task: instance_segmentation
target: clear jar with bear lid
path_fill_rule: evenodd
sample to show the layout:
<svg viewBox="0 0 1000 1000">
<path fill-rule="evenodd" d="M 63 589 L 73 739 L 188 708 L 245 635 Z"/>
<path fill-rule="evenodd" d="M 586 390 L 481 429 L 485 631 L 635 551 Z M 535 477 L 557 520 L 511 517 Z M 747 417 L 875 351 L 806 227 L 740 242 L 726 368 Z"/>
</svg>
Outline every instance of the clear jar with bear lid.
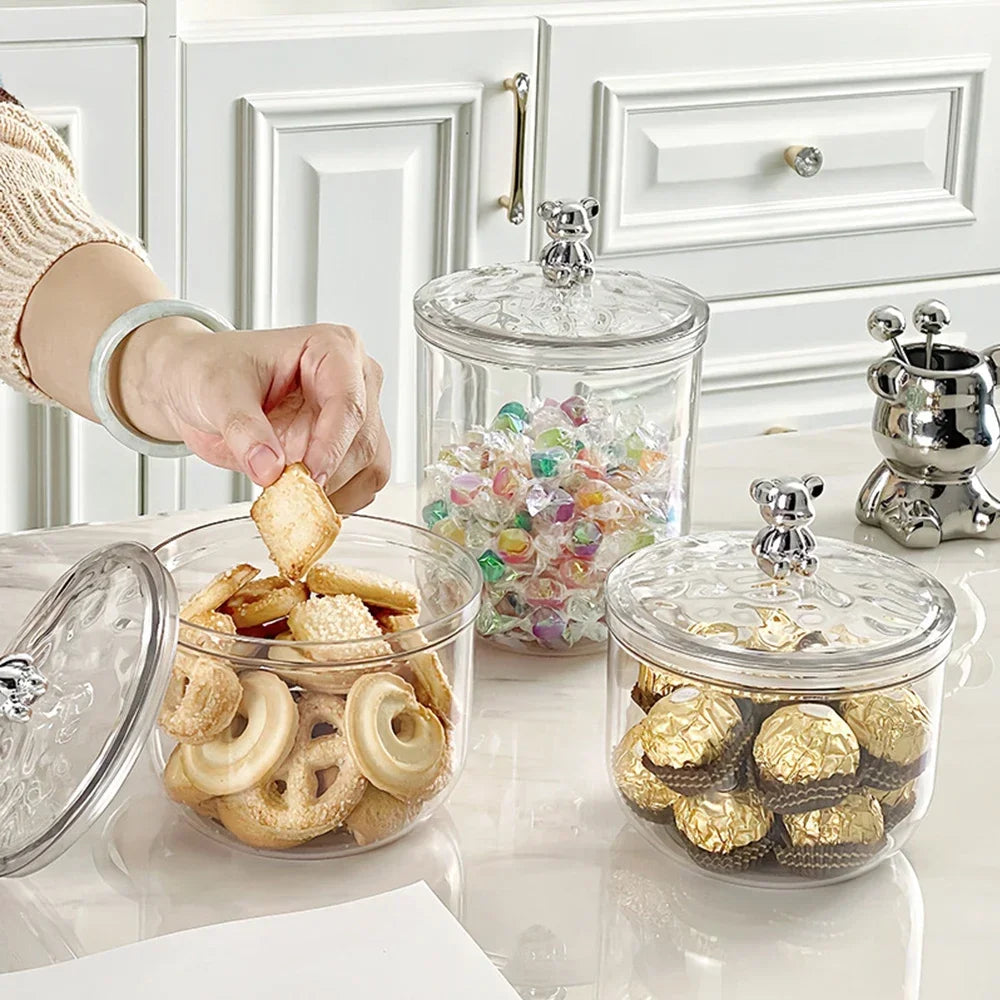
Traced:
<svg viewBox="0 0 1000 1000">
<path fill-rule="evenodd" d="M 956 608 L 941 583 L 903 560 L 846 542 L 811 536 L 812 499 L 823 490 L 820 478 L 757 480 L 751 490 L 768 524 L 758 532 L 716 532 L 670 540 L 629 556 L 613 569 L 607 582 L 607 614 L 611 640 L 608 659 L 608 761 L 616 796 L 642 834 L 671 857 L 725 879 L 762 886 L 806 886 L 839 881 L 870 869 L 903 846 L 927 811 L 933 788 L 945 662 L 951 648 Z"/>
<path fill-rule="evenodd" d="M 417 291 L 413 305 L 419 339 L 419 460 L 422 471 L 421 518 L 432 531 L 462 544 L 478 559 L 485 581 L 478 630 L 495 642 L 517 650 L 550 654 L 582 652 L 606 641 L 602 587 L 608 569 L 626 553 L 686 531 L 702 349 L 710 316 L 706 302 L 691 290 L 663 278 L 597 267 L 587 243 L 598 208 L 595 198 L 576 202 L 544 203 L 539 209 L 551 239 L 538 261 L 480 267 L 435 279 Z"/>
</svg>

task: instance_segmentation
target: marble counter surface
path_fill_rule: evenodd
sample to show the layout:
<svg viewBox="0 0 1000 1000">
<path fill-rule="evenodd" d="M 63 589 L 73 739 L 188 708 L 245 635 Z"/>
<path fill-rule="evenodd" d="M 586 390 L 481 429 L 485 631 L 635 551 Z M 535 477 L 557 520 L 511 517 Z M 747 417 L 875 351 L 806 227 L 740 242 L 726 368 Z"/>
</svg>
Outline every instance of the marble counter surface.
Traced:
<svg viewBox="0 0 1000 1000">
<path fill-rule="evenodd" d="M 869 433 L 861 428 L 818 434 L 792 434 L 703 447 L 699 452 L 695 527 L 752 527 L 758 517 L 746 489 L 754 476 L 817 471 L 828 480 L 816 523 L 817 533 L 844 537 L 903 555 L 939 576 L 955 596 L 961 619 L 948 677 L 937 787 L 931 811 L 905 852 L 862 879 L 830 888 L 782 892 L 732 887 L 678 869 L 635 835 L 612 798 L 604 762 L 605 669 L 602 657 L 562 659 L 519 658 L 478 647 L 469 762 L 447 806 L 410 836 L 386 848 L 344 860 L 302 863 L 257 858 L 208 841 L 160 794 L 150 762 L 142 759 L 106 816 L 62 858 L 33 877 L 0 881 L 0 971 L 37 966 L 163 933 L 224 920 L 324 905 L 425 879 L 525 997 L 559 1000 L 700 1000 L 769 998 L 878 1000 L 994 997 L 999 993 L 992 949 L 1000 927 L 1000 801 L 992 789 L 1000 754 L 1000 677 L 995 676 L 993 650 L 1000 649 L 1000 544 L 953 543 L 928 552 L 905 554 L 879 533 L 859 526 L 852 517 L 855 493 L 877 458 Z M 65 567 L 100 544 L 127 537 L 151 544 L 213 516 L 203 512 L 0 538 L 0 647 L 21 616 Z M 410 491 L 396 487 L 380 498 L 374 512 L 406 518 L 413 504 Z M 331 986 L 336 996 L 336 947 L 331 943 Z M 265 960 L 287 962 L 293 975 L 294 955 L 273 955 Z M 1000 487 L 1000 463 L 987 478 Z"/>
</svg>

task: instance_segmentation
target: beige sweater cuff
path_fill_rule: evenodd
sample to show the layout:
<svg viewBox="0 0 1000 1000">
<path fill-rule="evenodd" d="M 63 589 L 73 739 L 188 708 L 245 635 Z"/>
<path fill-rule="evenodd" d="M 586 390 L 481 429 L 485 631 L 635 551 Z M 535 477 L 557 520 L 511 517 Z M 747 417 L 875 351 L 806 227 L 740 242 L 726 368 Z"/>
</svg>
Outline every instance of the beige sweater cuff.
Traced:
<svg viewBox="0 0 1000 1000">
<path fill-rule="evenodd" d="M 0 379 L 40 402 L 49 398 L 33 384 L 28 363 L 17 335 L 21 316 L 32 289 L 52 264 L 72 248 L 88 243 L 107 242 L 127 248 L 148 263 L 141 245 L 95 214 L 79 188 L 70 153 L 57 134 L 24 109 L 14 104 L 0 104 Z"/>
</svg>

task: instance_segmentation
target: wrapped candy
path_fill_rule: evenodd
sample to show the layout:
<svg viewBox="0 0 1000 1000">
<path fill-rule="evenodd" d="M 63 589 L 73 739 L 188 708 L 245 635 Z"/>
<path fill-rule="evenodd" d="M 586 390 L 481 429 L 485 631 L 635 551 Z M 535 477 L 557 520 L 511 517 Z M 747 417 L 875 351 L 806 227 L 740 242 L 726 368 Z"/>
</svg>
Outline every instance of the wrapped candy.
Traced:
<svg viewBox="0 0 1000 1000">
<path fill-rule="evenodd" d="M 671 460 L 668 437 L 634 404 L 615 410 L 602 400 L 575 395 L 562 400 L 511 401 L 502 405 L 487 426 L 478 426 L 440 451 L 436 462 L 426 470 L 423 520 L 431 530 L 474 551 L 484 575 L 484 608 L 479 617 L 479 631 L 508 645 L 537 644 L 548 650 L 565 652 L 607 639 L 603 618 L 603 580 L 609 568 L 625 554 L 679 533 L 675 484 L 681 479 Z"/>
</svg>

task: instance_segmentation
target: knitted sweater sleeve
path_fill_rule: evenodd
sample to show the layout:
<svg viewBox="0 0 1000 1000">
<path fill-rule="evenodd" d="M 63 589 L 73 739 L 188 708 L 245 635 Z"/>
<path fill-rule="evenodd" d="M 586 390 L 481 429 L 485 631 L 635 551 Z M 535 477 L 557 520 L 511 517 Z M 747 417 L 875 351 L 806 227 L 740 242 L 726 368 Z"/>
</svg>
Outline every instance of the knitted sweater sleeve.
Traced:
<svg viewBox="0 0 1000 1000">
<path fill-rule="evenodd" d="M 147 260 L 139 244 L 96 215 L 79 188 L 76 169 L 68 149 L 56 133 L 0 90 L 0 379 L 40 402 L 49 399 L 32 381 L 29 366 L 18 335 L 21 316 L 31 291 L 50 266 L 71 249 L 87 243 L 106 242 L 124 247 Z"/>
</svg>

